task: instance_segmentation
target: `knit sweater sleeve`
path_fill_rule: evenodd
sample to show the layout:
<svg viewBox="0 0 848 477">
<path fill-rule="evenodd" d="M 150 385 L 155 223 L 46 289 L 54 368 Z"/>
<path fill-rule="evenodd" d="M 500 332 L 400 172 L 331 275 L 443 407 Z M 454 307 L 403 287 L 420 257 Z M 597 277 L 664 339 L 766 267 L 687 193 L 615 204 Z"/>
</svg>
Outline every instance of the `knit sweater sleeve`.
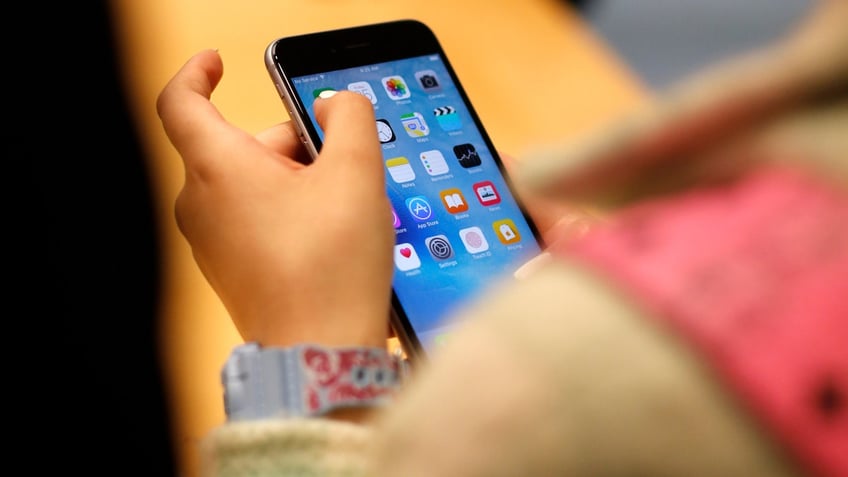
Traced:
<svg viewBox="0 0 848 477">
<path fill-rule="evenodd" d="M 201 446 L 203 467 L 201 473 L 202 477 L 269 476 L 281 477 L 288 476 L 353 477 L 369 475 L 367 468 L 369 448 L 373 431 L 367 426 L 325 419 L 264 420 L 229 423 L 220 426 L 205 436 Z"/>
</svg>

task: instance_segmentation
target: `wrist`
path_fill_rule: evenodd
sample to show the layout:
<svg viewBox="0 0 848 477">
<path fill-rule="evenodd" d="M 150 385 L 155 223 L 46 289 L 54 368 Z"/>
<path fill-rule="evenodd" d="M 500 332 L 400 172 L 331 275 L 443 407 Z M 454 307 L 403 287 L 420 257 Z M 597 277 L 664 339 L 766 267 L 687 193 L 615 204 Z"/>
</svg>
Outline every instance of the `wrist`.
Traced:
<svg viewBox="0 0 848 477">
<path fill-rule="evenodd" d="M 293 323 L 288 322 L 283 325 L 276 323 L 269 323 L 271 329 L 257 333 L 250 339 L 246 336 L 248 342 L 255 342 L 264 348 L 281 348 L 292 347 L 302 343 L 312 343 L 329 347 L 386 347 L 388 336 L 388 318 L 378 326 L 354 325 L 349 322 L 343 324 L 334 322 L 315 324 L 313 315 L 313 322 L 304 321 Z"/>
<path fill-rule="evenodd" d="M 233 320 L 245 342 L 256 342 L 264 348 L 273 347 L 289 347 L 304 343 L 311 343 L 333 347 L 353 346 L 376 347 L 385 347 L 388 336 L 390 313 L 387 299 L 379 306 L 358 306 L 349 299 L 344 307 L 329 306 L 310 300 L 302 304 L 286 303 L 285 306 L 266 306 L 243 309 L 236 313 L 231 313 Z M 286 316 L 284 321 L 267 319 L 271 316 Z"/>
</svg>

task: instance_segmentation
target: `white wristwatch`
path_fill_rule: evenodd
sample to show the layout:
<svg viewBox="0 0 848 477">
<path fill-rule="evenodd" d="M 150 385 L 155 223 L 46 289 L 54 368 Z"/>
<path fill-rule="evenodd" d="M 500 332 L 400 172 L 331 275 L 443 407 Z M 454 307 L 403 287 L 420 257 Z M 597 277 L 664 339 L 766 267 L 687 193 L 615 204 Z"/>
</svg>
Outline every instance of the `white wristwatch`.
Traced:
<svg viewBox="0 0 848 477">
<path fill-rule="evenodd" d="M 235 347 L 221 371 L 226 414 L 229 421 L 236 421 L 277 417 L 284 418 L 317 416 L 339 408 L 383 405 L 390 401 L 401 384 L 401 364 L 398 358 L 390 354 L 387 349 L 372 347 L 329 347 L 307 344 L 284 348 L 263 348 L 254 342 Z"/>
</svg>

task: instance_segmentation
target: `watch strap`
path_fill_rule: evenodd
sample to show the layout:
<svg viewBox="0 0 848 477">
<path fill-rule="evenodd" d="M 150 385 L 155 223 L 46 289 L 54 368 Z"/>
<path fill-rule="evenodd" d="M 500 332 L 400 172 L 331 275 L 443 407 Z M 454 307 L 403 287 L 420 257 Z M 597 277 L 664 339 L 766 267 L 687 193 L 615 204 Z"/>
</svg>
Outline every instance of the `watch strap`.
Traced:
<svg viewBox="0 0 848 477">
<path fill-rule="evenodd" d="M 389 402 L 400 385 L 401 363 L 387 349 L 376 347 L 328 347 L 312 344 L 302 344 L 284 348 L 280 347 L 261 348 L 256 342 L 235 347 L 221 371 L 226 415 L 229 421 L 257 419 L 273 417 L 301 417 L 318 416 L 339 408 L 379 406 Z"/>
</svg>

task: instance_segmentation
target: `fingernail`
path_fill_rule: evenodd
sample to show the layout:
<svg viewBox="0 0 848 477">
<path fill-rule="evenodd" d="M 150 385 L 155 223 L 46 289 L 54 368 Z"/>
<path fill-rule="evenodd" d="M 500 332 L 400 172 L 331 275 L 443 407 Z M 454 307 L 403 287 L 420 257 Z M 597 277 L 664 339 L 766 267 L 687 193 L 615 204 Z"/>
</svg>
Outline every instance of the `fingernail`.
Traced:
<svg viewBox="0 0 848 477">
<path fill-rule="evenodd" d="M 324 99 L 328 99 L 335 95 L 338 92 L 334 90 L 325 90 L 321 92 L 320 92 L 318 96 Z"/>
<path fill-rule="evenodd" d="M 549 252 L 541 252 L 540 254 L 527 261 L 516 270 L 513 274 L 514 278 L 521 280 L 527 278 L 534 272 L 539 269 L 545 264 L 551 261 L 551 256 Z"/>
</svg>

